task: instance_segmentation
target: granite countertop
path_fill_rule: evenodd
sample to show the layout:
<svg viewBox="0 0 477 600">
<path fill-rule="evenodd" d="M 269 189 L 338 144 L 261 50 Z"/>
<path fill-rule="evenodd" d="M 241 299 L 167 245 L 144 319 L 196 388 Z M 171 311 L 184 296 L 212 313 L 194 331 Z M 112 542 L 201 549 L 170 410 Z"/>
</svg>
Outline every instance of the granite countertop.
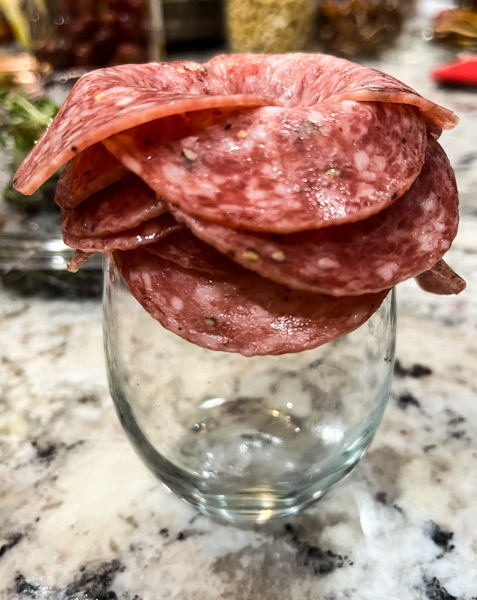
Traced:
<svg viewBox="0 0 477 600">
<path fill-rule="evenodd" d="M 448 52 L 426 44 L 419 36 L 409 36 L 396 53 L 389 53 L 375 64 L 461 115 L 461 125 L 441 138 L 456 170 L 462 201 L 461 230 L 447 260 L 468 281 L 467 291 L 456 297 L 439 297 L 421 292 L 412 280 L 398 287 L 398 330 L 396 374 L 388 407 L 371 449 L 352 475 L 311 508 L 297 516 L 259 526 L 246 528 L 213 522 L 173 496 L 140 462 L 121 430 L 108 392 L 103 355 L 100 302 L 25 299 L 0 289 L 0 600 L 31 598 L 47 599 L 150 600 L 174 599 L 195 600 L 472 600 L 477 598 L 477 232 L 477 96 L 473 92 L 436 89 L 426 74 L 430 66 L 441 62 Z"/>
</svg>

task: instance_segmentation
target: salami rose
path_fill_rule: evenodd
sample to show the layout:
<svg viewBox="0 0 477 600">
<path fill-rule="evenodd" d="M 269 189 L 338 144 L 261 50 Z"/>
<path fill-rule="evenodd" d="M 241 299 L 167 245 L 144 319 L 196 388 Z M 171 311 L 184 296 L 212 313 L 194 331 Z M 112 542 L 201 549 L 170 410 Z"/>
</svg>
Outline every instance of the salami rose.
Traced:
<svg viewBox="0 0 477 600">
<path fill-rule="evenodd" d="M 64 241 L 77 250 L 69 269 L 76 270 L 93 251 L 112 252 L 128 288 L 148 312 L 170 330 L 196 344 L 217 350 L 253 355 L 298 352 L 326 343 L 358 327 L 375 311 L 393 285 L 414 276 L 423 289 L 436 293 L 458 293 L 466 285 L 442 259 L 457 233 L 458 201 L 455 180 L 449 161 L 435 139 L 457 124 L 457 117 L 388 75 L 333 57 L 316 54 L 283 55 L 223 55 L 201 65 L 189 62 L 121 66 L 95 71 L 80 79 L 44 136 L 19 168 L 13 184 L 28 195 L 65 162 L 55 201 L 61 206 Z"/>
</svg>

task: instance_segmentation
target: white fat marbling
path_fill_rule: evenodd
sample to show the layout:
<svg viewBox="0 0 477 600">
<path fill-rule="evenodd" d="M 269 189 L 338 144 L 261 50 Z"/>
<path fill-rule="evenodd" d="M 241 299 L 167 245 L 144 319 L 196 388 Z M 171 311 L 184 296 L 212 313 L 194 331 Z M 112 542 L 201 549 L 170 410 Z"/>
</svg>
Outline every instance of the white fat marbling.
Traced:
<svg viewBox="0 0 477 600">
<path fill-rule="evenodd" d="M 412 84 L 419 91 L 460 114 L 462 124 L 441 139 L 455 167 L 462 200 L 462 221 L 459 235 L 447 260 L 468 281 L 467 291 L 456 297 L 439 297 L 421 292 L 412 280 L 398 287 L 398 365 L 388 409 L 369 452 L 351 476 L 308 511 L 287 520 L 246 529 L 217 523 L 195 512 L 165 489 L 139 461 L 121 430 L 108 393 L 103 356 L 99 302 L 26 300 L 0 290 L 0 600 L 87 600 L 168 600 L 471 600 L 477 598 L 477 227 L 476 172 L 477 106 L 473 92 L 438 90 L 425 75 L 431 67 L 449 57 L 447 51 L 405 38 L 401 49 L 372 64 Z"/>
</svg>

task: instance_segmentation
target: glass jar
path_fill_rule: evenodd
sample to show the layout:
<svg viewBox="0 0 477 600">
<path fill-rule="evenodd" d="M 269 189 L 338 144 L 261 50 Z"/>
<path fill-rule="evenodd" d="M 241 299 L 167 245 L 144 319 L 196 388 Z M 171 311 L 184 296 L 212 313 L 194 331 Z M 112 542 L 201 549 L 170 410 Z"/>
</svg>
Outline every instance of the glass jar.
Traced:
<svg viewBox="0 0 477 600">
<path fill-rule="evenodd" d="M 412 14 L 414 3 L 406 0 L 319 0 L 317 4 L 317 40 L 320 44 L 321 49 L 325 52 L 350 59 L 358 57 L 372 57 L 392 46 L 402 31 L 405 20 Z"/>
<path fill-rule="evenodd" d="M 104 321 L 105 347 L 110 388 L 121 423 L 142 460 L 170 489 L 205 513 L 232 521 L 262 522 L 271 518 L 292 514 L 313 503 L 352 470 L 367 450 L 379 424 L 388 398 L 393 369 L 395 334 L 395 294 L 390 293 L 376 313 L 356 331 L 316 349 L 288 355 L 247 357 L 237 354 L 212 351 L 194 345 L 166 330 L 146 312 L 127 290 L 112 258 L 105 260 Z"/>
<path fill-rule="evenodd" d="M 309 49 L 313 38 L 315 22 L 315 0 L 225 0 L 225 22 L 228 42 L 232 52 L 275 53 L 297 52 Z"/>
<path fill-rule="evenodd" d="M 152 60 L 159 60 L 164 52 L 164 37 L 161 0 L 46 0 L 42 3 L 35 0 L 23 0 L 22 11 L 30 27 L 31 49 L 45 71 L 50 68 L 56 71 L 72 69 L 88 69 L 128 63 L 142 63 Z"/>
</svg>

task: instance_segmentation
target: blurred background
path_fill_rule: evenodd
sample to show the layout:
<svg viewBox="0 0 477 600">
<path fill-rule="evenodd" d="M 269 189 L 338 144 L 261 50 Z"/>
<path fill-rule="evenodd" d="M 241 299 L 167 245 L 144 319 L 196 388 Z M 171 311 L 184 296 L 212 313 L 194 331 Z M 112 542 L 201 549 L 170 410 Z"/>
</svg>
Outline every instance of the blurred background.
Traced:
<svg viewBox="0 0 477 600">
<path fill-rule="evenodd" d="M 13 173 L 53 117 L 77 78 L 92 69 L 120 64 L 175 59 L 207 60 L 215 54 L 227 51 L 269 53 L 304 51 L 326 52 L 385 70 L 414 86 L 422 79 L 423 94 L 432 80 L 431 73 L 435 67 L 457 59 L 465 52 L 466 58 L 459 74 L 445 84 L 477 85 L 477 62 L 472 60 L 477 47 L 477 0 L 463 0 L 461 4 L 446 0 L 0 0 L 0 276 L 4 285 L 14 287 L 22 293 L 95 296 L 101 293 L 100 259 L 90 260 L 79 274 L 73 276 L 64 270 L 73 252 L 62 243 L 57 208 L 53 201 L 56 182 L 54 178 L 31 197 L 23 197 L 14 190 L 11 183 Z M 439 78 L 434 74 L 436 86 Z"/>
<path fill-rule="evenodd" d="M 8 51 L 14 47 L 27 51 L 39 61 L 42 71 L 97 67 L 162 59 L 167 54 L 188 50 L 223 47 L 235 52 L 290 52 L 304 50 L 322 50 L 346 57 L 371 56 L 392 46 L 410 18 L 418 12 L 426 12 L 429 19 L 427 37 L 456 46 L 475 48 L 477 43 L 477 0 L 461 0 L 460 5 L 449 0 L 0 0 L 0 42 Z"/>
</svg>

